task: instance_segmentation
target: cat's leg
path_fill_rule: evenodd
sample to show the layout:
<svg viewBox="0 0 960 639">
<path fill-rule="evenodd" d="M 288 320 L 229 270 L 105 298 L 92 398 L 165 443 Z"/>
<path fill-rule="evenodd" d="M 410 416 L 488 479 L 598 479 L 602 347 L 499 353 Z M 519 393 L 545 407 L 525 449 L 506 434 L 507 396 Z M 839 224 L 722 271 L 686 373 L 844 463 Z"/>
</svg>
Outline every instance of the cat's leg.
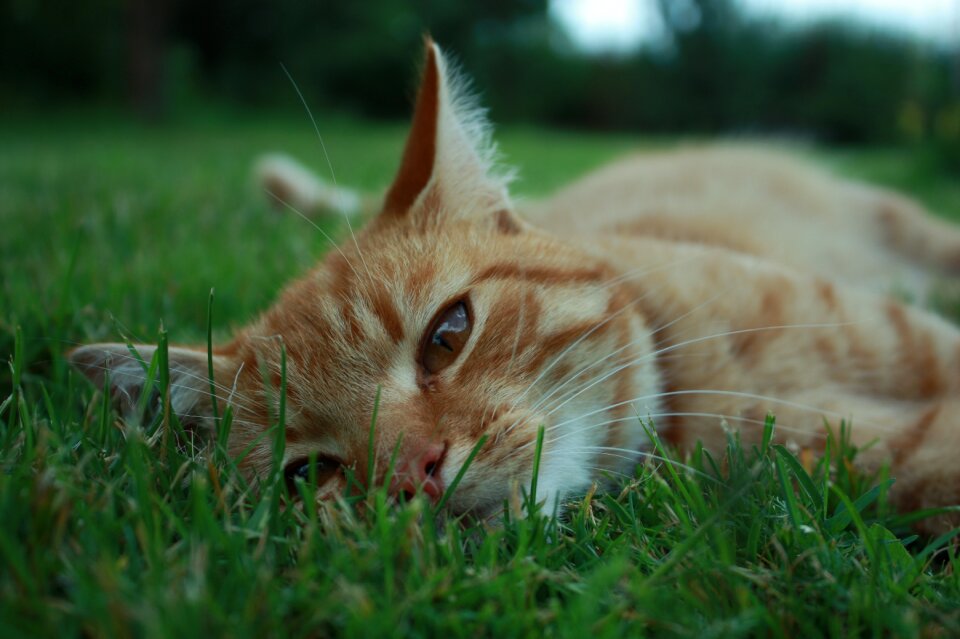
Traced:
<svg viewBox="0 0 960 639">
<path fill-rule="evenodd" d="M 904 514 L 918 510 L 960 504 L 960 399 L 943 398 L 914 402 L 863 396 L 837 395 L 833 401 L 820 401 L 820 405 L 857 416 L 848 422 L 850 440 L 858 449 L 856 460 L 861 467 L 869 471 L 888 465 L 890 477 L 895 480 L 890 492 L 892 504 Z M 939 534 L 960 524 L 960 513 L 927 518 L 917 524 L 917 528 L 925 532 Z M 821 451 L 825 438 L 818 436 L 807 439 L 808 450 Z M 828 427 L 839 433 L 840 420 L 835 417 L 825 420 L 824 429 Z M 788 440 L 792 434 L 785 433 Z"/>
<path fill-rule="evenodd" d="M 951 276 L 960 276 L 960 227 L 936 217 L 915 202 L 908 198 L 884 189 L 859 187 L 854 193 L 854 199 L 861 202 L 882 239 L 889 248 L 917 263 L 922 264 L 935 272 Z"/>
<path fill-rule="evenodd" d="M 290 208 L 301 214 L 309 216 L 336 215 L 353 216 L 357 215 L 364 216 L 372 215 L 379 211 L 383 196 L 361 193 L 351 188 L 329 184 L 307 168 L 288 155 L 273 153 L 260 157 L 254 167 L 255 178 L 258 186 L 264 191 L 271 203 L 279 209 Z"/>
<path fill-rule="evenodd" d="M 852 425 L 852 442 L 863 450 L 858 459 L 869 470 L 888 462 L 898 482 L 892 496 L 900 509 L 960 504 L 960 355 L 960 329 L 929 312 L 893 300 L 727 252 L 651 242 L 642 243 L 644 257 L 657 264 L 683 263 L 683 269 L 651 270 L 638 293 L 654 330 L 661 368 L 666 384 L 663 415 L 668 439 L 688 450 L 700 440 L 712 452 L 722 452 L 725 440 L 721 417 L 748 442 L 759 441 L 767 413 L 776 415 L 778 441 L 821 454 L 828 431 L 846 421 Z M 943 522 L 927 522 L 926 530 L 942 529 Z"/>
<path fill-rule="evenodd" d="M 687 403 L 683 432 L 673 434 L 673 441 L 689 451 L 698 441 L 717 455 L 724 449 L 728 429 L 735 429 L 746 446 L 759 445 L 763 434 L 766 414 L 775 414 L 775 441 L 785 445 L 802 459 L 816 459 L 826 453 L 828 440 L 832 438 L 834 454 L 842 434 L 857 451 L 855 462 L 862 471 L 872 473 L 886 467 L 894 481 L 890 494 L 892 504 L 903 514 L 922 509 L 960 504 L 960 400 L 943 398 L 920 401 L 889 399 L 827 385 L 795 393 L 758 390 L 754 392 L 734 391 L 736 396 L 704 396 Z M 916 527 L 928 533 L 940 533 L 960 524 L 960 514 L 947 517 L 941 516 L 922 521 Z"/>
</svg>

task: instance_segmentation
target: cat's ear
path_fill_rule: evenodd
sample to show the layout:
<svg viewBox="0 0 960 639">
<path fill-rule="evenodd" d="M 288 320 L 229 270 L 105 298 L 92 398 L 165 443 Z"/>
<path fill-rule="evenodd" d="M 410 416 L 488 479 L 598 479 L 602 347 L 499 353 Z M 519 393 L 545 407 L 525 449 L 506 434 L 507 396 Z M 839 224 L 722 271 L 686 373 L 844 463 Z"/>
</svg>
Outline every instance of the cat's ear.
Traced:
<svg viewBox="0 0 960 639">
<path fill-rule="evenodd" d="M 507 190 L 509 175 L 495 171 L 495 149 L 483 111 L 475 106 L 465 90 L 464 80 L 453 73 L 439 47 L 427 37 L 425 62 L 412 123 L 398 172 L 385 198 L 382 217 L 411 217 L 421 221 L 450 217 L 465 219 L 488 217 L 500 226 L 508 221 L 513 228 L 514 220 Z"/>
<path fill-rule="evenodd" d="M 154 387 L 147 388 L 149 378 L 148 371 L 157 349 L 151 345 L 134 345 L 135 355 L 126 343 L 101 343 L 82 346 L 71 351 L 68 355 L 69 363 L 101 390 L 109 381 L 109 391 L 119 411 L 127 418 L 136 415 L 143 392 L 154 393 Z M 169 393 L 171 410 L 180 418 L 181 422 L 195 426 L 205 426 L 212 413 L 212 404 L 206 352 L 176 347 L 168 347 Z M 228 358 L 214 355 L 214 374 L 217 379 L 227 374 L 232 364 Z M 156 407 L 147 406 L 148 410 Z"/>
</svg>

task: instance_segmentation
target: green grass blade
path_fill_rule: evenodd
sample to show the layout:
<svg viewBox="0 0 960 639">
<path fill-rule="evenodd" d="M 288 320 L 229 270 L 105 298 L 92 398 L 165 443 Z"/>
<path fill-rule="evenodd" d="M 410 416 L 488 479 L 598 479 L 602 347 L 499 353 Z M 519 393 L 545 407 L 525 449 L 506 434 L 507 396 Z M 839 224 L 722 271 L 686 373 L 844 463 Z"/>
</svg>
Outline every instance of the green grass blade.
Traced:
<svg viewBox="0 0 960 639">
<path fill-rule="evenodd" d="M 372 490 L 376 474 L 375 428 L 378 416 L 382 388 L 378 384 L 376 392 L 370 423 L 368 435 L 367 466 L 367 475 L 366 490 Z"/>
<path fill-rule="evenodd" d="M 545 431 L 545 427 L 541 424 L 538 429 L 534 454 L 531 480 L 527 506 L 527 512 L 532 515 L 538 510 L 537 498 L 537 493 L 540 465 L 542 456 Z"/>
<path fill-rule="evenodd" d="M 802 525 L 803 520 L 798 508 L 796 500 L 796 496 L 789 478 L 786 473 L 785 466 L 779 456 L 775 461 L 776 472 L 780 482 L 782 494 L 787 507 L 787 512 L 794 527 L 798 528 Z"/>
<path fill-rule="evenodd" d="M 214 290 L 212 287 L 209 294 L 207 313 L 207 358 L 208 376 L 212 414 L 215 430 L 218 435 L 218 441 L 222 441 L 219 425 L 220 421 L 218 413 L 219 409 L 214 376 L 213 353 L 213 340 L 212 336 L 213 332 L 213 310 Z"/>
<path fill-rule="evenodd" d="M 444 492 L 441 498 L 434 509 L 434 513 L 440 513 L 463 478 L 473 461 L 488 439 L 488 435 L 484 434 L 477 442 L 464 462 L 461 466 L 453 480 Z"/>
<path fill-rule="evenodd" d="M 788 466 L 797 480 L 799 485 L 810 501 L 810 506 L 817 510 L 824 502 L 824 497 L 814 483 L 812 479 L 794 455 L 781 445 L 775 445 L 773 448 L 776 452 L 778 459 Z"/>
<path fill-rule="evenodd" d="M 875 502 L 883 491 L 888 490 L 895 480 L 891 478 L 875 486 L 852 502 L 845 494 L 834 513 L 826 522 L 827 526 L 835 535 L 848 526 L 851 521 L 860 517 L 859 513 Z M 834 493 L 841 492 L 835 487 L 830 487 Z M 849 510 L 852 505 L 854 511 Z"/>
</svg>

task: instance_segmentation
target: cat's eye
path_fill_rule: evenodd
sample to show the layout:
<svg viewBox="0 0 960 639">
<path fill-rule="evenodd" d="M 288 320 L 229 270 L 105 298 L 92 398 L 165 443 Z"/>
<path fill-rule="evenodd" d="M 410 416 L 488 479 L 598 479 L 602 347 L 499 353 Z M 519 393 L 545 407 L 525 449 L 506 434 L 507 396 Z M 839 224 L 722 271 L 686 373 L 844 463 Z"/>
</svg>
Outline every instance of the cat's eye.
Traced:
<svg viewBox="0 0 960 639">
<path fill-rule="evenodd" d="M 430 374 L 435 374 L 441 371 L 453 363 L 461 353 L 467 342 L 472 330 L 472 325 L 469 310 L 465 301 L 461 300 L 450 305 L 439 313 L 424 336 L 421 352 L 420 362 L 426 372 Z"/>
<path fill-rule="evenodd" d="M 342 463 L 335 459 L 327 456 L 318 456 L 307 458 L 301 458 L 290 463 L 285 467 L 284 472 L 289 491 L 292 495 L 297 496 L 297 491 L 295 485 L 297 481 L 301 480 L 308 483 L 312 482 L 314 486 L 321 486 L 331 479 L 340 470 Z"/>
</svg>

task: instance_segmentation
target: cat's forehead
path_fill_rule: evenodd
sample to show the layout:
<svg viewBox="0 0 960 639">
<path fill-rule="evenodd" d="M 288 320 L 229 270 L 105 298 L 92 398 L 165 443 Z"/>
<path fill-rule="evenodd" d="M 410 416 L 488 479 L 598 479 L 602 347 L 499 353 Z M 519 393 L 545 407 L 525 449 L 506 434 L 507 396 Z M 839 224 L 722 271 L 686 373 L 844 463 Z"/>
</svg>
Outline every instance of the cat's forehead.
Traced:
<svg viewBox="0 0 960 639">
<path fill-rule="evenodd" d="M 286 288 L 276 304 L 265 315 L 258 328 L 259 334 L 280 336 L 291 353 L 309 352 L 322 353 L 325 369 L 349 369 L 349 377 L 355 379 L 385 368 L 396 350 L 409 350 L 419 344 L 421 331 L 443 304 L 466 292 L 477 270 L 476 256 L 451 245 L 411 238 L 399 238 L 392 244 L 369 243 L 362 236 L 357 244 L 350 242 L 330 253 L 315 270 Z M 335 379 L 338 374 L 332 373 L 326 376 Z"/>
</svg>

